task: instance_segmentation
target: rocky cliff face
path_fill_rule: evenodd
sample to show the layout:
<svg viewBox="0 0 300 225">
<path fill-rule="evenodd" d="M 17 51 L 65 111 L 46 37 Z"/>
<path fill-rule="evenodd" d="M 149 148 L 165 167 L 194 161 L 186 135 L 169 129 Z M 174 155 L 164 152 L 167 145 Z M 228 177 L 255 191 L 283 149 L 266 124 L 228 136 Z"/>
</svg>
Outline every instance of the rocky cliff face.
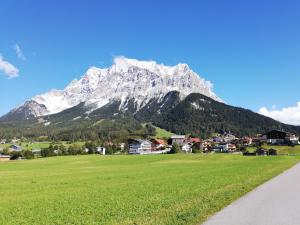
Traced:
<svg viewBox="0 0 300 225">
<path fill-rule="evenodd" d="M 135 110 L 138 111 L 154 99 L 158 101 L 163 100 L 166 95 L 170 92 L 175 91 L 179 92 L 181 99 L 192 93 L 199 93 L 218 101 L 222 100 L 213 92 L 211 83 L 205 80 L 193 71 L 185 64 L 180 64 L 173 66 L 167 66 L 159 64 L 153 61 L 140 61 L 123 57 L 117 57 L 111 67 L 102 69 L 94 67 L 91 67 L 81 79 L 72 81 L 64 90 L 52 90 L 44 94 L 36 96 L 30 100 L 31 104 L 25 103 L 21 106 L 11 111 L 10 115 L 17 111 L 29 111 L 30 115 L 36 117 L 58 113 L 82 103 L 87 106 L 93 110 L 100 108 L 112 102 L 120 101 L 119 110 L 125 112 L 128 108 L 128 103 L 133 102 Z"/>
</svg>

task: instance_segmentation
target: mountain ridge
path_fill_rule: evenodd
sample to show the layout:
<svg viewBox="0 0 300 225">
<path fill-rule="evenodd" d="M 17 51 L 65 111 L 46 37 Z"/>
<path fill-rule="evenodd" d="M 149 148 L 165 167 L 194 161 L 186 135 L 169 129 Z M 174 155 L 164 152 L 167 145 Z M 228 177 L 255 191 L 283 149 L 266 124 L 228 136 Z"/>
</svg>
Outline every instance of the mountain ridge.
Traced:
<svg viewBox="0 0 300 225">
<path fill-rule="evenodd" d="M 94 67 L 89 68 L 83 77 L 79 80 L 75 79 L 62 90 L 51 90 L 43 94 L 35 96 L 30 101 L 36 103 L 29 105 L 25 103 L 19 107 L 9 112 L 10 114 L 22 107 L 32 107 L 28 112 L 32 111 L 32 117 L 36 117 L 58 113 L 82 103 L 86 105 L 92 105 L 95 109 L 100 108 L 113 100 L 121 100 L 120 109 L 125 110 L 129 99 L 134 99 L 137 111 L 154 98 L 161 99 L 169 92 L 174 91 L 179 91 L 182 99 L 190 93 L 200 93 L 210 97 L 218 101 L 223 101 L 213 92 L 211 83 L 202 78 L 189 68 L 187 64 L 178 64 L 174 66 L 166 66 L 162 64 L 158 64 L 154 61 L 140 61 L 123 57 L 116 57 L 114 63 L 111 67 L 102 69 Z M 44 108 L 44 110 L 33 109 L 35 107 Z"/>
<path fill-rule="evenodd" d="M 137 134 L 141 135 L 144 131 L 141 124 L 150 123 L 174 133 L 183 134 L 191 134 L 195 136 L 207 137 L 212 133 L 223 130 L 240 135 L 252 135 L 265 132 L 272 129 L 277 129 L 300 134 L 300 127 L 284 124 L 246 109 L 225 104 L 212 90 L 212 85 L 194 72 L 185 64 L 181 64 L 171 67 L 162 65 L 152 61 L 140 61 L 123 57 L 118 57 L 110 68 L 100 69 L 92 66 L 81 79 L 72 81 L 64 90 L 54 90 L 37 96 L 0 118 L 0 133 L 8 133 L 12 136 L 18 134 L 32 136 L 49 136 L 55 139 L 75 137 L 82 139 L 89 137 L 113 137 Z"/>
</svg>

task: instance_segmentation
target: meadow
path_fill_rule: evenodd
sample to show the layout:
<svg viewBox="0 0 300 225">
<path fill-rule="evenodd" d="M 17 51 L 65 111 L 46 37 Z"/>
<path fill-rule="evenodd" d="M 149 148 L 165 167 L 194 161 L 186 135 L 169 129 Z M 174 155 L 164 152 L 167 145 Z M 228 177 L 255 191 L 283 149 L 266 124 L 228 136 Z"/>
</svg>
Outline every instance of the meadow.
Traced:
<svg viewBox="0 0 300 225">
<path fill-rule="evenodd" d="M 0 163 L 0 175 L 1 179 L 0 188 L 0 224 L 37 225 L 54 224 L 58 225 L 79 224 L 173 224 L 199 224 L 207 219 L 211 215 L 230 203 L 259 185 L 292 166 L 299 161 L 298 157 L 285 156 L 265 157 L 244 157 L 239 155 L 217 154 L 213 155 L 191 154 L 179 154 L 175 155 L 113 156 L 88 155 L 84 156 L 66 156 Z"/>
<path fill-rule="evenodd" d="M 28 150 L 33 150 L 47 148 L 49 147 L 51 143 L 54 145 L 63 145 L 66 147 L 68 147 L 73 144 L 77 144 L 81 146 L 82 146 L 86 143 L 79 141 L 70 143 L 65 141 L 53 142 L 47 141 L 39 142 L 35 142 L 22 141 L 15 143 L 23 148 L 21 149 Z M 0 144 L 0 148 L 4 148 L 8 147 L 12 145 L 12 143 L 8 143 L 6 144 Z"/>
<path fill-rule="evenodd" d="M 264 149 L 275 149 L 279 155 L 300 155 L 300 145 L 297 145 L 293 147 L 292 146 L 288 146 L 270 145 L 266 145 L 266 144 L 262 146 Z M 255 147 L 247 147 L 247 151 L 251 152 L 255 152 L 257 148 Z"/>
</svg>

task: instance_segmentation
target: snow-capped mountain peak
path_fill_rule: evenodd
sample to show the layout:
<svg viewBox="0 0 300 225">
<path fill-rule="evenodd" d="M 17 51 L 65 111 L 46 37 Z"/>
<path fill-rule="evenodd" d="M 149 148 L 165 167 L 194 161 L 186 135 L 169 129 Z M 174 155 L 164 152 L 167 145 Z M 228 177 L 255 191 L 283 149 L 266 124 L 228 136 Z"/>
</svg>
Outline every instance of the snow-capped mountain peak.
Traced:
<svg viewBox="0 0 300 225">
<path fill-rule="evenodd" d="M 218 101 L 223 101 L 212 91 L 212 84 L 201 77 L 191 70 L 187 64 L 180 64 L 173 66 L 168 66 L 156 63 L 155 61 L 140 61 L 135 59 L 131 59 L 123 57 L 116 57 L 112 66 L 104 69 L 93 67 L 89 68 L 82 78 L 78 80 L 74 80 L 63 90 L 53 90 L 41 95 L 36 96 L 31 100 L 43 106 L 43 110 L 33 110 L 36 116 L 40 116 L 57 113 L 82 103 L 88 105 L 92 104 L 95 108 L 99 108 L 107 104 L 112 101 L 117 100 L 121 101 L 120 110 L 126 110 L 126 105 L 129 99 L 134 100 L 137 111 L 144 106 L 152 99 L 162 99 L 168 93 L 172 91 L 179 91 L 182 99 L 191 93 L 200 93 Z M 35 106 L 35 104 L 30 105 Z"/>
</svg>

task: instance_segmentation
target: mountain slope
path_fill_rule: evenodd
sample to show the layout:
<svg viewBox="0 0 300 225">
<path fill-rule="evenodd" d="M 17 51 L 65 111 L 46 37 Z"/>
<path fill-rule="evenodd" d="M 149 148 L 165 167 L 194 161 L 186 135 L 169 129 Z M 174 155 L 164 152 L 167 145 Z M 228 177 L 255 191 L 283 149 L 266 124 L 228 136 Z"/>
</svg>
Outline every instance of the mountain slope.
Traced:
<svg viewBox="0 0 300 225">
<path fill-rule="evenodd" d="M 230 106 L 197 93 L 194 93 L 189 95 L 182 101 L 162 111 L 148 111 L 144 110 L 137 113 L 136 117 L 140 120 L 150 122 L 158 126 L 173 132 L 184 134 L 190 133 L 196 135 L 206 136 L 212 133 L 222 130 L 226 130 L 238 135 L 253 135 L 259 133 L 263 133 L 272 129 L 277 129 L 300 134 L 300 127 L 288 125 L 281 123 L 272 119 L 242 108 Z"/>
</svg>

